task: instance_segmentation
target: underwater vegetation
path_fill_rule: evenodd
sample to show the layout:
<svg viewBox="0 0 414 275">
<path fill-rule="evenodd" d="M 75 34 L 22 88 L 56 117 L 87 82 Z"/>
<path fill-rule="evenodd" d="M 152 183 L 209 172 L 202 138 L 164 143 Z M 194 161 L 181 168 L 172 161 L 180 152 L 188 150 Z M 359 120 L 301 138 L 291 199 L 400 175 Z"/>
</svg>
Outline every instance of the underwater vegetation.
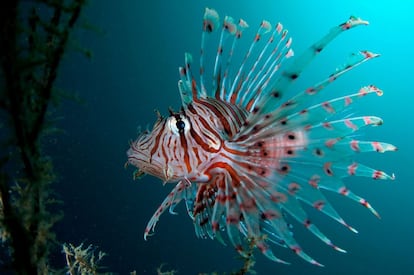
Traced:
<svg viewBox="0 0 414 275">
<path fill-rule="evenodd" d="M 68 268 L 67 273 L 71 275 L 78 274 L 98 274 L 98 270 L 100 269 L 100 263 L 104 256 L 107 254 L 99 250 L 95 256 L 95 248 L 92 244 L 84 248 L 83 243 L 78 246 L 74 246 L 73 244 L 63 244 L 63 252 L 65 255 L 66 264 Z"/>
<path fill-rule="evenodd" d="M 50 187 L 56 178 L 53 168 L 52 159 L 45 153 L 42 143 L 44 137 L 55 132 L 53 125 L 53 112 L 63 93 L 54 86 L 60 65 L 69 41 L 71 32 L 80 15 L 86 0 L 57 1 L 53 0 L 21 1 L 8 1 L 0 10 L 0 125 L 1 129 L 0 172 L 0 234 L 2 245 L 1 271 L 13 271 L 17 274 L 46 274 L 52 271 L 48 260 L 52 250 L 56 248 L 57 241 L 52 229 L 56 222 L 63 216 L 52 208 L 57 202 Z"/>
</svg>

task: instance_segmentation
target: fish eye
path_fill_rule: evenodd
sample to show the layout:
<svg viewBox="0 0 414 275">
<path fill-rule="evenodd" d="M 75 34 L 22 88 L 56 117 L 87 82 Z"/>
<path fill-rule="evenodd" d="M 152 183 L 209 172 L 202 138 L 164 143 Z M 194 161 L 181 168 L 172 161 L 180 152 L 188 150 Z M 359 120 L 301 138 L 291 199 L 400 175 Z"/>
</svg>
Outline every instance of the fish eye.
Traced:
<svg viewBox="0 0 414 275">
<path fill-rule="evenodd" d="M 168 118 L 167 124 L 169 128 L 175 135 L 179 135 L 185 133 L 190 129 L 190 125 L 188 119 L 182 115 L 178 115 L 180 116 L 172 116 Z"/>
<path fill-rule="evenodd" d="M 185 122 L 181 120 L 179 120 L 176 122 L 176 126 L 177 128 L 180 132 L 183 131 L 184 131 L 185 127 Z"/>
</svg>

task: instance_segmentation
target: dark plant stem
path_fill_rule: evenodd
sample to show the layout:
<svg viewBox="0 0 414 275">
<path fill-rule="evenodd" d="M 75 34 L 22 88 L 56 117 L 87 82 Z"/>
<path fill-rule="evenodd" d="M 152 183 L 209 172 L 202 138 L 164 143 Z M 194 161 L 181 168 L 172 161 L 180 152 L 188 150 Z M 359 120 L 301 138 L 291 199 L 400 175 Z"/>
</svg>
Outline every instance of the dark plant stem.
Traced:
<svg viewBox="0 0 414 275">
<path fill-rule="evenodd" d="M 10 146 L 12 150 L 19 154 L 24 178 L 16 179 L 6 170 L 7 160 L 0 163 L 0 208 L 2 216 L 0 222 L 1 230 L 8 233 L 7 243 L 10 249 L 12 261 L 11 268 L 18 274 L 46 274 L 48 270 L 48 259 L 51 242 L 55 239 L 50 229 L 58 218 L 47 210 L 46 203 L 49 196 L 50 183 L 55 179 L 51 162 L 44 154 L 40 144 L 54 90 L 54 85 L 72 28 L 78 19 L 85 0 L 73 0 L 70 8 L 66 7 L 58 1 L 39 1 L 33 5 L 48 5 L 54 9 L 54 13 L 49 22 L 41 32 L 47 32 L 45 45 L 37 45 L 38 41 L 43 35 L 38 33 L 40 20 L 44 20 L 39 17 L 34 8 L 28 19 L 28 30 L 24 30 L 19 19 L 19 1 L 10 1 L 0 9 L 0 61 L 4 84 L 0 91 L 0 108 L 4 110 L 8 118 L 13 142 Z M 25 50 L 20 48 L 19 40 L 28 38 L 26 55 L 20 54 Z M 57 44 L 49 47 L 46 42 L 56 40 Z M 37 64 L 38 55 L 44 56 L 42 61 Z M 35 66 L 26 66 L 34 62 Z"/>
</svg>

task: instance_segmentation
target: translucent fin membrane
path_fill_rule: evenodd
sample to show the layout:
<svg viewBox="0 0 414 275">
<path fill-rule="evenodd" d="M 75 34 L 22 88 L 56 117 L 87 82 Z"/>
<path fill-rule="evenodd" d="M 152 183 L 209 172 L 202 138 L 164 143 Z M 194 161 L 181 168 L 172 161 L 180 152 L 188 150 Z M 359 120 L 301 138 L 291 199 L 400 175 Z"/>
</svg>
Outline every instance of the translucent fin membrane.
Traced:
<svg viewBox="0 0 414 275">
<path fill-rule="evenodd" d="M 237 42 L 242 36 L 243 31 L 248 27 L 248 24 L 242 19 L 240 19 L 237 28 L 236 32 L 234 36 L 233 40 L 228 56 L 225 66 L 222 83 L 221 86 L 220 90 L 220 94 L 216 94 L 216 98 L 219 99 L 219 98 L 224 100 L 229 101 L 228 95 L 226 99 L 225 95 L 227 91 L 227 83 L 229 78 L 230 68 L 231 63 L 236 47 Z"/>
<path fill-rule="evenodd" d="M 287 90 L 291 83 L 299 77 L 302 72 L 321 51 L 335 38 L 341 33 L 354 27 L 362 25 L 367 25 L 368 22 L 355 17 L 351 17 L 348 21 L 337 26 L 331 29 L 331 31 L 321 39 L 315 43 L 309 48 L 301 55 L 294 60 L 293 64 L 288 67 L 276 80 L 271 89 L 271 94 L 278 93 L 279 97 L 267 97 L 263 96 L 258 104 L 262 107 L 260 107 L 260 113 L 266 113 L 274 109 L 274 107 L 278 102 L 282 96 Z"/>
<path fill-rule="evenodd" d="M 305 121 L 308 117 L 308 111 L 310 111 L 308 104 L 310 97 L 315 98 L 321 90 L 325 88 L 346 72 L 371 59 L 379 56 L 380 55 L 366 51 L 362 51 L 352 55 L 350 59 L 341 67 L 331 74 L 325 79 L 317 84 L 310 87 L 282 103 L 281 100 L 282 94 L 278 91 L 274 90 L 271 94 L 267 96 L 265 100 L 271 101 L 276 105 L 271 109 L 264 110 L 259 103 L 255 104 L 254 112 L 248 117 L 244 127 L 239 135 L 250 130 L 258 124 L 263 124 L 263 128 L 264 126 L 274 123 L 274 118 L 281 119 L 289 119 L 290 115 L 295 114 L 295 116 L 303 115 L 302 120 Z M 336 99 L 331 100 L 331 102 L 339 101 L 342 106 L 341 110 L 347 107 L 352 103 L 353 98 L 360 97 L 373 93 L 382 96 L 382 91 L 373 85 L 371 85 L 361 88 L 357 95 L 351 95 Z M 338 113 L 339 109 L 329 112 L 324 112 L 325 117 L 317 116 L 317 119 L 325 118 L 325 119 L 333 113 Z M 320 104 L 325 110 L 330 111 L 328 107 L 329 102 L 324 102 Z M 306 120 L 306 124 L 311 124 L 313 121 Z M 264 115 L 261 113 L 268 112 Z M 344 102 L 342 103 L 342 98 Z"/>
<path fill-rule="evenodd" d="M 211 75 L 212 79 L 212 83 L 211 87 L 206 85 L 206 79 L 209 79 L 208 74 L 205 70 L 206 43 L 207 37 L 218 30 L 220 20 L 216 11 L 207 8 L 203 20 L 203 30 L 201 40 L 200 63 L 200 87 L 199 89 L 194 85 L 190 67 L 191 62 L 186 61 L 185 66 L 179 68 L 181 79 L 178 84 L 181 95 L 183 106 L 198 98 L 213 97 L 230 102 L 244 108 L 249 111 L 253 108 L 255 103 L 279 68 L 284 59 L 293 56 L 293 52 L 290 48 L 292 39 L 287 37 L 287 30 L 284 30 L 282 24 L 278 23 L 272 32 L 272 25 L 267 21 L 262 21 L 254 37 L 252 42 L 240 64 L 235 68 L 235 74 L 231 75 L 231 67 L 235 65 L 232 59 L 237 47 L 237 41 L 241 38 L 244 31 L 249 25 L 242 19 L 238 20 L 238 24 L 232 17 L 226 16 L 222 22 L 222 26 L 218 41 L 213 71 Z M 264 36 L 271 32 L 271 35 L 267 42 L 256 51 L 255 49 L 259 46 L 259 42 Z M 246 68 L 251 62 L 253 63 L 250 68 Z M 224 53 L 227 57 L 224 63 Z"/>
<path fill-rule="evenodd" d="M 207 94 L 204 82 L 204 65 L 205 45 L 206 35 L 212 32 L 218 28 L 219 22 L 219 17 L 218 13 L 214 10 L 212 9 L 206 8 L 203 20 L 203 30 L 201 40 L 200 62 L 200 75 L 201 91 L 202 95 L 206 95 Z"/>
</svg>

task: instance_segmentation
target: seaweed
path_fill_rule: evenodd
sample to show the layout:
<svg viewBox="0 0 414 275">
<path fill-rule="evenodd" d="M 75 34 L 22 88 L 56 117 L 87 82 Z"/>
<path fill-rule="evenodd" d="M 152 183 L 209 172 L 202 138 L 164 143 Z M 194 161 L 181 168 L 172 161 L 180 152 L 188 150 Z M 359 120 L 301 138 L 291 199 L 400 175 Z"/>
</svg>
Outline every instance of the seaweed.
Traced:
<svg viewBox="0 0 414 275">
<path fill-rule="evenodd" d="M 63 253 L 65 254 L 66 264 L 68 269 L 67 274 L 71 275 L 78 274 L 90 274 L 97 275 L 101 268 L 100 263 L 103 257 L 107 254 L 99 250 L 95 256 L 96 247 L 90 245 L 84 248 L 82 243 L 78 246 L 71 244 L 63 244 Z"/>
<path fill-rule="evenodd" d="M 52 228 L 62 215 L 52 210 L 52 206 L 57 201 L 53 196 L 50 185 L 56 180 L 52 160 L 46 153 L 42 145 L 42 140 L 52 129 L 50 116 L 54 103 L 59 101 L 59 94 L 54 86 L 63 57 L 72 31 L 86 1 L 82 0 L 59 1 L 54 0 L 20 1 L 9 1 L 0 10 L 0 119 L 0 143 L 0 234 L 2 245 L 6 248 L 1 263 L 3 271 L 11 270 L 18 274 L 47 274 L 50 270 L 48 259 L 53 245 L 57 242 Z"/>
</svg>

